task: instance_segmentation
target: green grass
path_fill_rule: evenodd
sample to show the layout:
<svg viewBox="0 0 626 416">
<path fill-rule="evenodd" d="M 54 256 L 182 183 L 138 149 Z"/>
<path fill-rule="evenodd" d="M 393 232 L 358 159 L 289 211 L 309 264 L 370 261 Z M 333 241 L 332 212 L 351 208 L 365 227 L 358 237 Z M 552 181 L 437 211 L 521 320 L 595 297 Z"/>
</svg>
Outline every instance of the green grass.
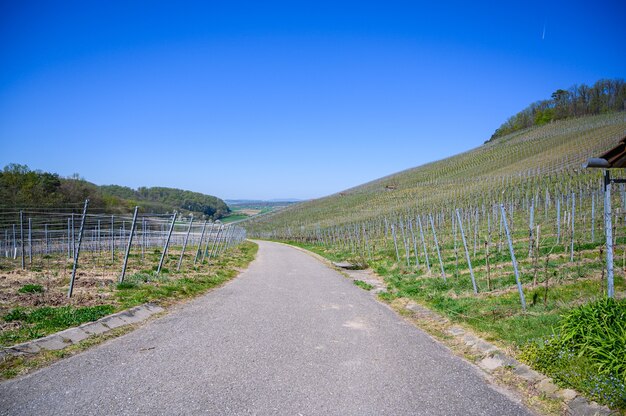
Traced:
<svg viewBox="0 0 626 416">
<path fill-rule="evenodd" d="M 626 409 L 626 300 L 617 301 L 613 299 L 605 298 L 580 306 L 565 313 L 554 334 L 526 344 L 522 350 L 521 359 L 550 376 L 563 386 L 575 388 L 598 402 L 616 408 Z"/>
<path fill-rule="evenodd" d="M 52 333 L 98 319 L 114 312 L 116 308 L 112 305 L 103 305 L 84 307 L 69 306 L 53 307 L 48 306 L 28 308 L 18 307 L 13 309 L 1 319 L 6 323 L 15 325 L 17 328 L 0 332 L 0 344 L 4 346 L 8 346 L 29 340 L 42 337 Z"/>
<path fill-rule="evenodd" d="M 42 293 L 44 292 L 44 288 L 40 285 L 36 284 L 27 284 L 18 289 L 19 294 L 20 293 Z"/>
<path fill-rule="evenodd" d="M 3 329 L 0 333 L 0 345 L 7 347 L 19 343 L 38 338 L 87 322 L 96 320 L 109 314 L 148 302 L 156 302 L 165 305 L 183 299 L 195 296 L 219 285 L 236 276 L 239 270 L 247 266 L 254 258 L 258 248 L 256 244 L 246 241 L 217 258 L 211 259 L 208 271 L 183 277 L 165 272 L 157 276 L 149 269 L 126 277 L 124 282 L 102 290 L 112 290 L 114 296 L 107 304 L 92 306 L 72 306 L 16 307 L 0 318 Z M 26 293 L 38 293 L 37 285 L 24 285 L 21 290 L 25 288 Z"/>
<path fill-rule="evenodd" d="M 363 289 L 367 291 L 371 290 L 375 287 L 374 286 L 363 281 L 359 280 L 354 280 L 353 283 Z"/>
<path fill-rule="evenodd" d="M 239 214 L 235 213 L 222 218 L 221 218 L 220 222 L 224 223 L 224 224 L 242 220 L 249 218 L 249 216 L 244 214 Z"/>
<path fill-rule="evenodd" d="M 248 265 L 254 258 L 258 249 L 258 245 L 246 241 L 233 249 L 223 256 L 216 259 L 212 259 L 213 263 L 209 270 L 206 274 L 199 274 L 191 278 L 174 278 L 166 273 L 156 276 L 151 272 L 144 272 L 131 275 L 122 283 L 117 285 L 115 296 L 120 308 L 124 309 L 148 302 L 163 300 L 172 301 L 192 297 L 205 292 L 210 289 L 220 285 L 237 275 L 239 269 Z"/>
</svg>

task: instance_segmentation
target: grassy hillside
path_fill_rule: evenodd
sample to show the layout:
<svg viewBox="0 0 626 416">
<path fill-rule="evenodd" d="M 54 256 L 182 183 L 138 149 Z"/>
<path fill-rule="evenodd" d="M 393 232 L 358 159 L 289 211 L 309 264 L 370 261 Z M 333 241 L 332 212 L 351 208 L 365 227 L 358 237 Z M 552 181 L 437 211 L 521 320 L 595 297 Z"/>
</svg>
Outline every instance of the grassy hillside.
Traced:
<svg viewBox="0 0 626 416">
<path fill-rule="evenodd" d="M 462 205 L 470 201 L 505 198 L 519 191 L 519 187 L 527 188 L 541 182 L 552 183 L 551 187 L 562 187 L 578 183 L 589 184 L 597 180 L 599 173 L 594 171 L 584 171 L 580 168 L 587 158 L 607 150 L 626 134 L 626 112 L 616 114 L 586 117 L 555 122 L 539 127 L 534 127 L 499 138 L 467 152 L 388 176 L 326 197 L 294 205 L 276 214 L 263 217 L 247 225 L 249 231 L 256 233 L 271 232 L 287 228 L 302 227 L 308 228 L 331 226 L 409 212 L 432 211 L 451 203 Z"/>
</svg>

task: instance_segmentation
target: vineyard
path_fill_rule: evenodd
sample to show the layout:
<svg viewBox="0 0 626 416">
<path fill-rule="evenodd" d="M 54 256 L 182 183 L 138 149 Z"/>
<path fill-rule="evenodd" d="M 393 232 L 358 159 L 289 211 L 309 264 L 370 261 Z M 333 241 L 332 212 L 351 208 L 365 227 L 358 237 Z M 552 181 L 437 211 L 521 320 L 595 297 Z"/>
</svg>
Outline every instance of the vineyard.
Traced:
<svg viewBox="0 0 626 416">
<path fill-rule="evenodd" d="M 348 261 L 356 267 L 370 267 L 385 278 L 388 291 L 380 296 L 389 301 L 408 298 L 435 309 L 453 321 L 465 324 L 522 355 L 535 343 L 542 346 L 561 323 L 561 317 L 579 306 L 613 294 L 618 299 L 625 298 L 626 250 L 626 190 L 623 184 L 614 184 L 610 202 L 612 226 L 610 240 L 613 246 L 615 275 L 613 283 L 608 278 L 606 268 L 605 202 L 601 169 L 582 169 L 583 162 L 606 152 L 626 136 L 626 115 L 622 112 L 555 122 L 503 136 L 465 153 L 402 172 L 323 198 L 295 205 L 280 212 L 257 218 L 243 224 L 252 236 L 290 242 L 307 248 L 334 260 Z M 603 371 L 572 381 L 572 377 L 560 373 L 563 369 L 543 369 L 557 380 L 586 392 L 592 399 L 626 408 L 626 372 L 622 363 L 626 361 L 626 344 L 617 346 L 613 345 Z M 603 387 L 594 392 L 590 391 L 594 376 Z M 626 177 L 623 169 L 613 169 L 613 177 Z M 592 367 L 573 359 L 580 368 Z"/>
<path fill-rule="evenodd" d="M 87 311 L 88 320 L 98 319 L 90 312 L 107 313 L 148 301 L 158 301 L 170 297 L 183 297 L 221 283 L 232 275 L 234 251 L 241 250 L 241 243 L 246 239 L 246 231 L 240 227 L 207 221 L 196 221 L 193 216 L 179 217 L 176 213 L 165 215 L 131 213 L 127 215 L 115 215 L 89 210 L 87 201 L 84 206 L 70 206 L 46 208 L 3 209 L 0 214 L 0 315 L 3 319 L 0 334 L 0 345 L 9 346 L 20 341 L 39 337 L 68 326 L 36 329 L 28 323 L 29 316 L 43 311 L 51 316 L 60 311 L 70 311 L 74 315 Z"/>
</svg>

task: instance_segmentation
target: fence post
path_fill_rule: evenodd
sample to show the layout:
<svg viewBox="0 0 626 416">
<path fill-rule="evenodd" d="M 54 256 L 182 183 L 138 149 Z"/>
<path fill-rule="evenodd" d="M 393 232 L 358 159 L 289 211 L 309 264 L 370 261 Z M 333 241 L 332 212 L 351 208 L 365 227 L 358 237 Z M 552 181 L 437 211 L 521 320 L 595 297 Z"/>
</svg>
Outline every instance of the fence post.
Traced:
<svg viewBox="0 0 626 416">
<path fill-rule="evenodd" d="M 20 227 L 20 235 L 21 255 L 21 265 L 23 271 L 25 268 L 25 253 L 24 246 L 23 217 L 23 213 L 20 209 L 19 215 Z"/>
<path fill-rule="evenodd" d="M 412 238 L 413 247 L 415 256 L 416 263 L 416 267 L 420 267 L 418 256 L 417 241 L 414 232 L 412 219 L 409 219 L 409 226 Z"/>
<path fill-rule="evenodd" d="M 530 257 L 532 256 L 533 246 L 533 238 L 534 218 L 534 198 L 531 204 L 530 210 L 529 231 L 529 252 L 528 256 Z"/>
<path fill-rule="evenodd" d="M 436 249 L 437 252 L 440 265 L 442 278 L 443 278 L 444 282 L 446 282 L 446 277 L 442 260 L 438 242 L 433 220 L 432 216 L 433 215 L 429 214 L 429 218 L 431 226 L 433 233 Z"/>
<path fill-rule="evenodd" d="M 574 262 L 574 249 L 575 229 L 575 209 L 576 205 L 575 203 L 576 199 L 574 193 L 572 193 L 572 202 L 571 223 L 571 237 L 570 258 L 570 262 Z"/>
<path fill-rule="evenodd" d="M 188 230 L 185 237 L 181 253 L 177 267 L 176 271 L 179 271 L 183 258 L 185 250 L 188 240 L 192 225 L 193 221 L 193 214 L 191 214 L 190 222 L 188 228 Z"/>
<path fill-rule="evenodd" d="M 74 213 L 72 213 L 71 216 L 71 240 L 72 254 L 75 258 L 76 249 L 75 232 Z"/>
<path fill-rule="evenodd" d="M 216 238 L 212 246 L 211 252 L 209 254 L 207 261 L 210 260 L 211 257 L 215 257 L 217 255 L 219 247 L 223 238 L 222 232 L 223 232 L 226 227 L 222 224 L 220 224 Z"/>
<path fill-rule="evenodd" d="M 429 274 L 431 271 L 429 260 L 428 253 L 425 241 L 422 224 L 421 221 L 421 217 L 419 214 L 417 217 L 420 234 L 421 241 L 422 243 L 425 256 L 425 260 L 428 272 Z"/>
<path fill-rule="evenodd" d="M 397 239 L 395 229 L 395 225 L 393 222 L 391 225 L 391 233 L 392 233 L 395 250 L 396 257 L 397 259 L 397 263 L 400 263 L 400 259 L 398 250 Z"/>
<path fill-rule="evenodd" d="M 209 253 L 209 247 L 211 244 L 211 235 L 213 232 L 214 227 L 215 223 L 211 222 L 210 225 L 210 229 L 209 231 L 204 249 L 202 251 L 202 256 L 199 263 L 203 264 L 207 254 Z M 219 233 L 219 228 L 218 231 Z"/>
<path fill-rule="evenodd" d="M 44 225 L 45 241 L 45 253 L 48 254 L 49 254 L 49 247 L 48 230 L 48 224 L 46 224 Z"/>
<path fill-rule="evenodd" d="M 559 195 L 556 202 L 557 218 L 557 237 L 556 244 L 559 244 L 560 240 L 560 232 L 561 228 L 560 219 L 560 206 L 561 196 Z"/>
<path fill-rule="evenodd" d="M 595 242 L 595 190 L 592 194 L 591 218 L 591 239 L 592 243 Z"/>
<path fill-rule="evenodd" d="M 17 257 L 17 249 L 16 230 L 16 225 L 14 224 L 12 224 L 13 236 L 13 254 L 12 256 L 14 261 Z"/>
<path fill-rule="evenodd" d="M 500 204 L 501 212 L 506 235 L 508 240 L 508 243 L 510 251 L 511 259 L 518 288 L 521 303 L 523 311 L 527 310 L 526 309 L 526 304 L 524 295 L 522 287 L 519 276 L 518 267 L 514 252 L 512 241 L 508 226 L 508 223 L 506 219 L 505 209 L 503 204 Z"/>
<path fill-rule="evenodd" d="M 32 268 L 32 218 L 28 217 L 28 235 L 29 253 L 29 264 Z"/>
<path fill-rule="evenodd" d="M 84 227 L 86 214 L 89 202 L 89 199 L 86 199 L 85 201 L 79 233 L 78 239 L 78 243 L 74 253 L 74 260 L 72 272 L 68 294 L 68 298 L 71 298 L 73 292 L 73 288 L 75 279 L 76 271 L 78 265 L 78 261 L 80 250 L 80 246 L 81 244 Z"/>
<path fill-rule="evenodd" d="M 611 206 L 611 182 L 609 170 L 608 169 L 604 171 L 604 222 L 605 230 L 606 252 L 607 282 L 607 296 L 611 298 L 614 297 L 613 272 L 613 244 L 612 229 Z"/>
<path fill-rule="evenodd" d="M 207 222 L 205 219 L 202 230 L 199 243 L 198 242 L 198 247 L 196 251 L 196 254 L 194 258 L 194 265 L 195 265 L 199 256 L 201 252 L 202 243 L 206 228 Z"/>
<path fill-rule="evenodd" d="M 115 259 L 114 255 L 115 251 L 115 241 L 114 222 L 114 215 L 111 215 L 111 225 L 110 230 L 111 240 L 111 259 L 113 263 Z"/>
<path fill-rule="evenodd" d="M 466 257 L 470 272 L 472 282 L 474 291 L 476 295 L 478 292 L 476 282 L 471 263 L 468 249 L 466 241 L 463 227 L 460 215 L 459 213 L 459 209 L 456 209 L 457 223 L 460 230 L 464 246 Z"/>
<path fill-rule="evenodd" d="M 119 279 L 119 283 L 122 283 L 124 279 L 126 271 L 128 259 L 132 243 L 134 233 L 136 226 L 136 222 L 138 210 L 138 206 L 136 206 L 134 211 L 130 234 L 123 263 L 122 271 Z"/>
<path fill-rule="evenodd" d="M 221 238 L 222 226 L 221 222 L 218 227 L 218 230 L 216 236 L 211 245 L 211 249 L 209 253 L 209 239 L 207 239 L 207 243 L 206 250 L 201 261 L 201 263 L 203 263 L 206 255 L 208 255 L 208 257 L 207 261 L 211 258 L 214 252 L 220 238 Z"/>
<path fill-rule="evenodd" d="M 173 215 L 172 220 L 170 227 L 164 247 L 163 251 L 158 267 L 156 274 L 158 275 L 160 273 L 162 266 L 169 244 L 172 232 L 174 227 L 177 214 L 176 210 Z"/>
</svg>

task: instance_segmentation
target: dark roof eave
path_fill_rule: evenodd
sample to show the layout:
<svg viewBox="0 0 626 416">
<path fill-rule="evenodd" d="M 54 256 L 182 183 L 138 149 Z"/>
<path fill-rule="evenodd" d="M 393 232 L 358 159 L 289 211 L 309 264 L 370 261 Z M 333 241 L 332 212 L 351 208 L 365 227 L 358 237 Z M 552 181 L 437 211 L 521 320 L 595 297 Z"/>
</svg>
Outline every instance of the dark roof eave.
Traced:
<svg viewBox="0 0 626 416">
<path fill-rule="evenodd" d="M 616 146 L 599 157 L 606 160 L 607 160 L 609 164 L 609 168 L 626 168 L 626 136 L 620 140 L 620 141 Z"/>
</svg>

